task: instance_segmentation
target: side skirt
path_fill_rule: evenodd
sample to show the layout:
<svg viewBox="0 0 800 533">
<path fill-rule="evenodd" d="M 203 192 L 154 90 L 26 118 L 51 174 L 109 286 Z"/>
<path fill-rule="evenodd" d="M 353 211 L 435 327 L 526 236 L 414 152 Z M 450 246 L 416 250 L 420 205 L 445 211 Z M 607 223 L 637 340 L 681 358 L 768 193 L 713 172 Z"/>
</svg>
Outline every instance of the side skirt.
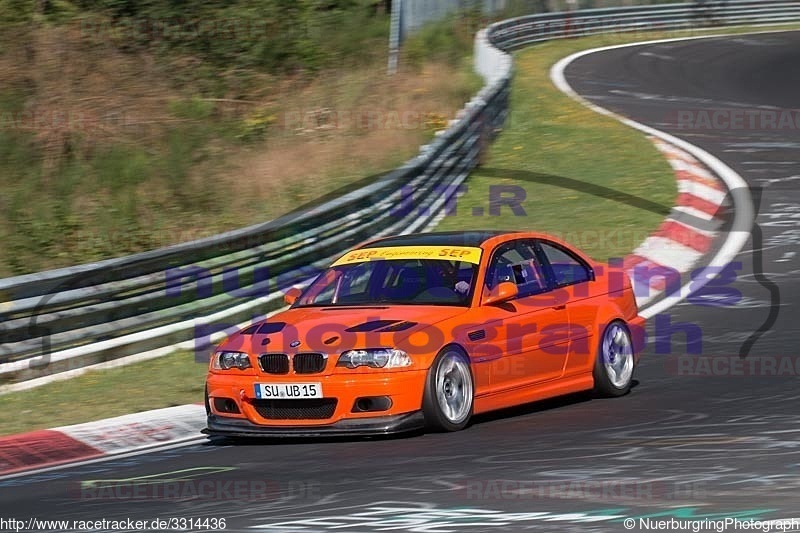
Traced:
<svg viewBox="0 0 800 533">
<path fill-rule="evenodd" d="M 514 406 L 568 394 L 582 391 L 591 390 L 594 386 L 594 380 L 591 373 L 550 381 L 544 383 L 476 396 L 474 406 L 474 413 L 476 414 Z"/>
</svg>

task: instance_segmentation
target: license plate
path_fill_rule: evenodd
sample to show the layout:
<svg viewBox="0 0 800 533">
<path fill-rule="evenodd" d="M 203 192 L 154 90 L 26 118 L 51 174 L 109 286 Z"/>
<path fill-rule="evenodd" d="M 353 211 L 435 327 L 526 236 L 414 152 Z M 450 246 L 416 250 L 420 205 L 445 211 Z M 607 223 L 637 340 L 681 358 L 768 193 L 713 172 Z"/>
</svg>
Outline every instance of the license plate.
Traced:
<svg viewBox="0 0 800 533">
<path fill-rule="evenodd" d="M 316 383 L 279 383 L 271 384 L 259 383 L 255 384 L 255 394 L 257 399 L 300 399 L 323 398 L 321 383 Z"/>
</svg>

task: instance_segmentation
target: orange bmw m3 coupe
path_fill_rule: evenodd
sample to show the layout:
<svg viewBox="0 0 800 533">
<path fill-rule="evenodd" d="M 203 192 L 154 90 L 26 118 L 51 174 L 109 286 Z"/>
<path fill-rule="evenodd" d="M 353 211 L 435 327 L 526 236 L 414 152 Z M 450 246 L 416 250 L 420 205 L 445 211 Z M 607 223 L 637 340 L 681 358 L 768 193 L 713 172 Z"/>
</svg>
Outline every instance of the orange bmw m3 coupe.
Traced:
<svg viewBox="0 0 800 533">
<path fill-rule="evenodd" d="M 252 436 L 378 435 L 421 429 L 452 431 L 463 429 L 475 414 L 589 389 L 605 396 L 620 396 L 629 392 L 643 337 L 644 318 L 640 317 L 630 280 L 624 272 L 594 261 L 568 244 L 543 233 L 478 231 L 431 233 L 390 237 L 369 242 L 343 255 L 302 290 L 290 289 L 284 298 L 290 307 L 227 338 L 212 354 L 206 384 L 207 433 L 211 435 Z"/>
</svg>

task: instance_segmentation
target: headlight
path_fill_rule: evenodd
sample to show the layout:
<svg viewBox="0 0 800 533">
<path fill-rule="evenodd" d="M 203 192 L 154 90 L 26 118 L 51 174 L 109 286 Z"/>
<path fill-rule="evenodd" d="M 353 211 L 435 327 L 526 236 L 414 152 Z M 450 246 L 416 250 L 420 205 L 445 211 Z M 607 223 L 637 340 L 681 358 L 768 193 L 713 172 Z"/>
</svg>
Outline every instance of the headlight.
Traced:
<svg viewBox="0 0 800 533">
<path fill-rule="evenodd" d="M 412 363 L 410 356 L 405 352 L 397 349 L 379 348 L 375 349 L 349 350 L 341 353 L 336 365 L 352 369 L 361 366 L 366 366 L 374 368 L 393 368 L 410 366 Z"/>
<path fill-rule="evenodd" d="M 251 367 L 249 356 L 245 353 L 232 351 L 220 351 L 213 354 L 213 368 L 219 370 L 227 370 L 235 367 L 236 368 L 243 370 Z"/>
</svg>

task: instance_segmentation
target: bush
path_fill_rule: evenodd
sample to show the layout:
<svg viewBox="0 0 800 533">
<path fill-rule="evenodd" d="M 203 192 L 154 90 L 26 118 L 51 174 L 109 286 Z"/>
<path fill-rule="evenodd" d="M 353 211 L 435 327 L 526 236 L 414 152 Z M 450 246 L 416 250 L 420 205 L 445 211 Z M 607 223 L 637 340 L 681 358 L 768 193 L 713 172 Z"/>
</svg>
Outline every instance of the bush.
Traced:
<svg viewBox="0 0 800 533">
<path fill-rule="evenodd" d="M 482 21 L 480 13 L 475 11 L 468 11 L 452 15 L 442 20 L 427 24 L 405 41 L 402 46 L 401 52 L 406 62 L 411 66 L 417 68 L 427 61 L 444 61 L 453 66 L 459 65 L 465 57 L 471 54 L 474 36 Z"/>
<path fill-rule="evenodd" d="M 259 67 L 273 73 L 282 73 L 300 70 L 316 71 L 364 55 L 365 46 L 364 39 L 378 39 L 388 42 L 388 16 L 378 16 L 368 0 L 271 0 L 190 2 L 181 0 L 151 0 L 146 2 L 131 0 L 78 0 L 77 5 L 91 14 L 104 16 L 107 21 L 99 23 L 98 28 L 110 27 L 110 33 L 117 33 L 116 45 L 123 49 L 130 46 L 191 54 L 222 67 Z"/>
</svg>

